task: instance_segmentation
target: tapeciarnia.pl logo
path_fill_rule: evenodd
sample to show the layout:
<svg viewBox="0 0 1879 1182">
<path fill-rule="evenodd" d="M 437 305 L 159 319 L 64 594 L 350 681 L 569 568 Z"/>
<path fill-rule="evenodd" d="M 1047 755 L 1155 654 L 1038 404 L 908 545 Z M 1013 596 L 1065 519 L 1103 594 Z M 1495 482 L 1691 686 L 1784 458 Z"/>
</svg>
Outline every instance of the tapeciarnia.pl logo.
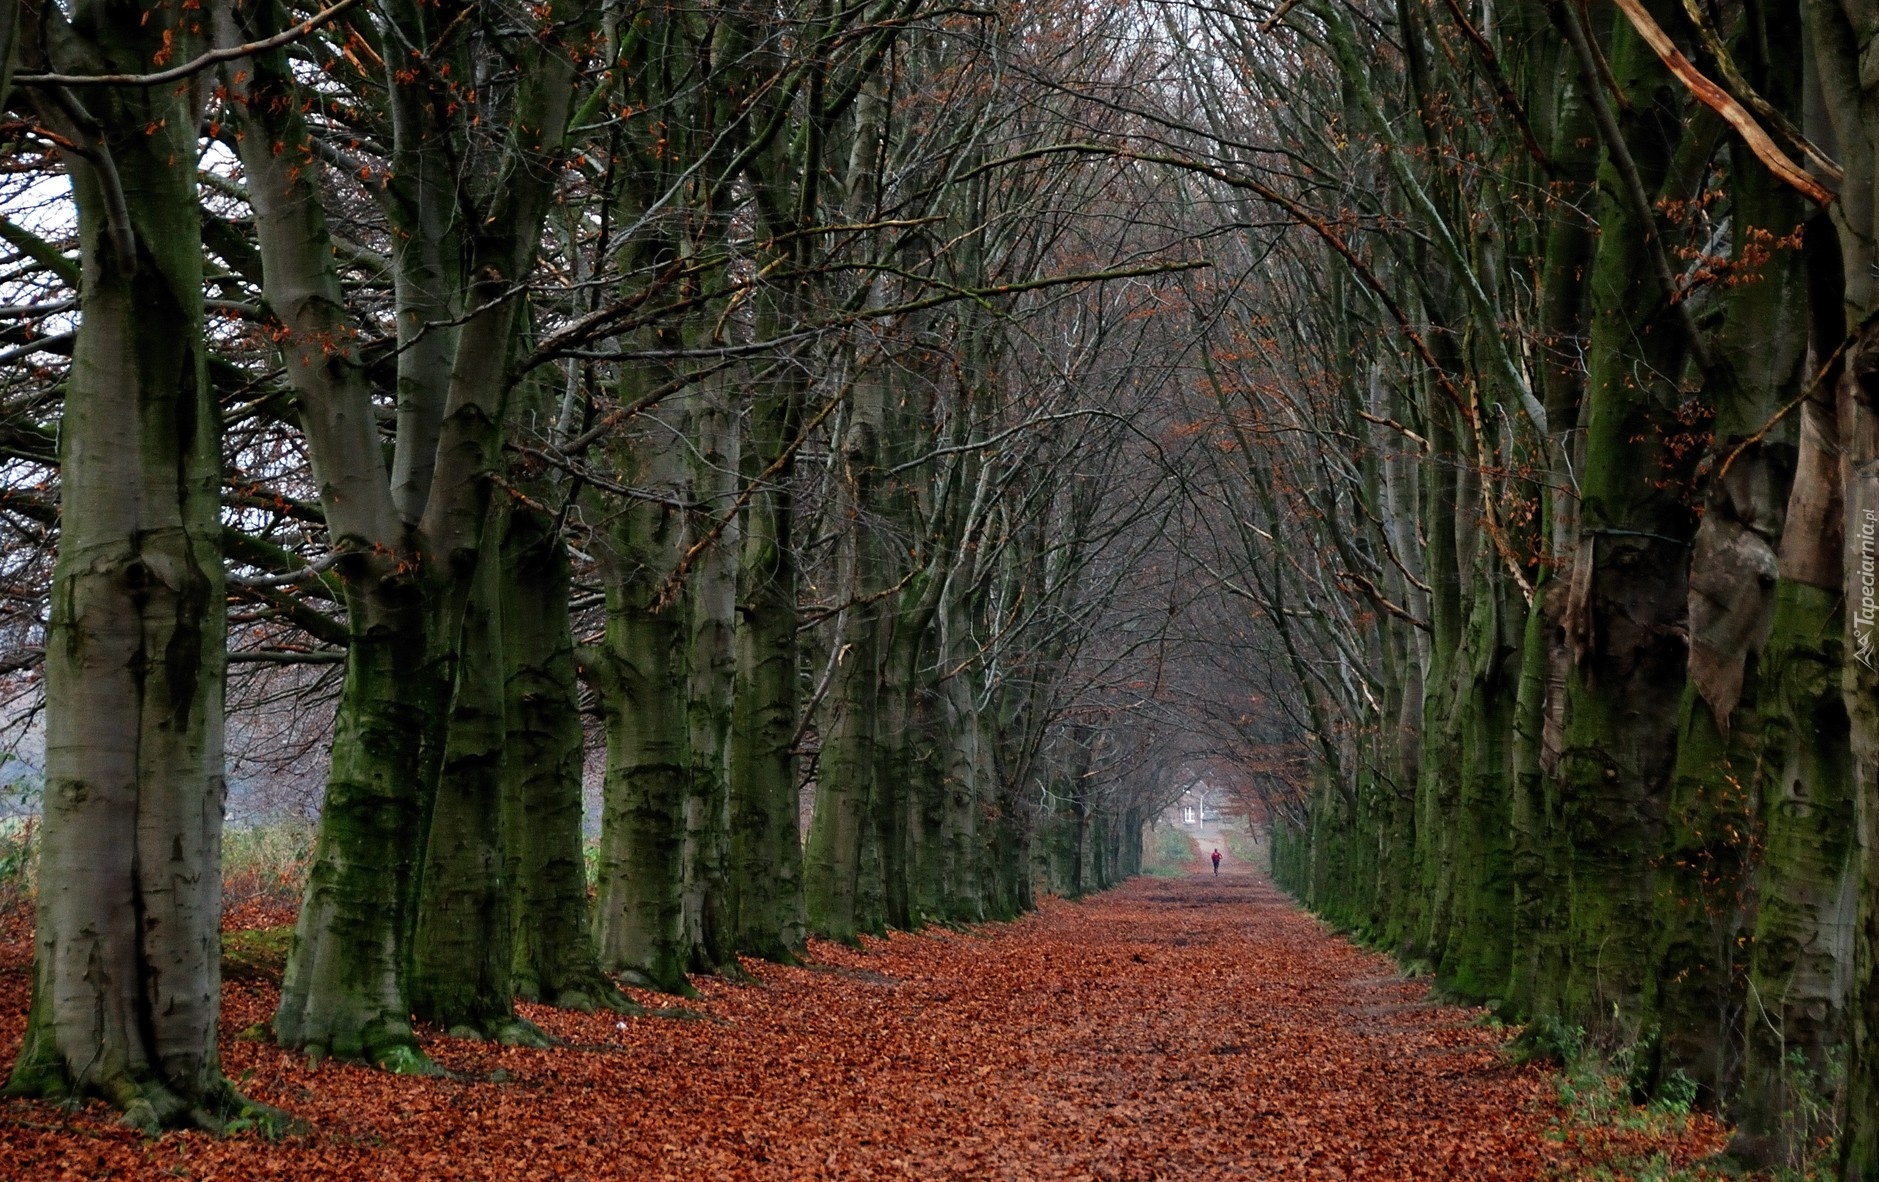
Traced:
<svg viewBox="0 0 1879 1182">
<path fill-rule="evenodd" d="M 1863 512 L 1859 529 L 1860 559 L 1858 570 L 1859 594 L 1853 624 L 1856 659 L 1870 670 L 1874 668 L 1874 639 L 1875 623 L 1879 621 L 1879 597 L 1876 593 L 1875 556 L 1876 531 L 1879 527 L 1879 511 L 1867 507 Z"/>
</svg>

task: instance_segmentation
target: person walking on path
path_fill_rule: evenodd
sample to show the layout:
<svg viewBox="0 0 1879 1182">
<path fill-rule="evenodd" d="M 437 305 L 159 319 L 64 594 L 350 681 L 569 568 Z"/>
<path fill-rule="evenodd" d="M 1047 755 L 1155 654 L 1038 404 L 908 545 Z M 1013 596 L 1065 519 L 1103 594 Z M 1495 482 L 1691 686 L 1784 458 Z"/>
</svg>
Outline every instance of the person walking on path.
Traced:
<svg viewBox="0 0 1879 1182">
<path fill-rule="evenodd" d="M 1218 876 L 1220 865 L 1223 857 L 1220 852 L 1217 848 L 1212 851 L 1211 858 L 1213 869 L 1213 875 Z"/>
</svg>

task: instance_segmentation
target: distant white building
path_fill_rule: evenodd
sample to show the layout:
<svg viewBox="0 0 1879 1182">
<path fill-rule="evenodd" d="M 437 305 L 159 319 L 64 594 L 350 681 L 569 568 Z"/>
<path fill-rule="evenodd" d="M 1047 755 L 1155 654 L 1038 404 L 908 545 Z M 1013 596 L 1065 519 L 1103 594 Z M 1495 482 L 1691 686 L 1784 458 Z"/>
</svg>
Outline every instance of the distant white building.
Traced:
<svg viewBox="0 0 1879 1182">
<path fill-rule="evenodd" d="M 1222 818 L 1219 809 L 1220 793 L 1212 788 L 1204 781 L 1196 781 L 1182 795 L 1172 808 L 1175 821 L 1182 828 L 1197 830 L 1217 822 Z"/>
</svg>

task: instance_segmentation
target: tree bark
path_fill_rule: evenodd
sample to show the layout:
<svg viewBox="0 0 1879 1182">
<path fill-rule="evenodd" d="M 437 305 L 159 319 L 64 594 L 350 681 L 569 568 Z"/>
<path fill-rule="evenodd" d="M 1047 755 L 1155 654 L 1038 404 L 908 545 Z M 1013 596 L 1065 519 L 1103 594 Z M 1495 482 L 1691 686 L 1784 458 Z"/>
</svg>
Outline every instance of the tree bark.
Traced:
<svg viewBox="0 0 1879 1182">
<path fill-rule="evenodd" d="M 7 1082 L 10 1094 L 49 1097 L 102 1096 L 145 1130 L 189 1122 L 213 1127 L 242 1104 L 222 1075 L 218 1054 L 225 649 L 220 509 L 220 414 L 208 378 L 201 298 L 202 267 L 196 182 L 196 118 L 187 89 L 95 86 L 81 99 L 39 91 L 43 120 L 82 147 L 66 157 L 78 213 L 85 304 L 75 340 L 61 432 L 61 523 L 45 658 L 47 726 L 33 1000 L 19 1057 Z M 61 69 L 136 73 L 173 42 L 185 54 L 199 41 L 180 9 L 87 1 L 70 7 L 70 23 L 54 41 L 74 59 L 54 62 Z M 46 5 L 38 19 L 64 25 L 64 13 Z"/>
<path fill-rule="evenodd" d="M 607 764 L 600 845 L 595 937 L 602 967 L 646 987 L 683 995 L 693 992 L 685 976 L 691 960 L 683 929 L 686 800 L 691 787 L 693 753 L 688 718 L 688 623 L 685 599 L 662 603 L 661 594 L 685 547 L 685 511 L 669 503 L 635 502 L 622 509 L 602 557 L 607 599 L 605 640 L 585 664 L 601 693 L 607 733 Z M 631 443 L 637 467 L 626 468 L 642 484 L 682 497 L 687 480 L 673 440 L 679 428 L 661 413 L 649 417 L 650 427 Z"/>
<path fill-rule="evenodd" d="M 285 327 L 283 341 L 347 594 L 350 643 L 321 832 L 283 988 L 275 1032 L 283 1044 L 415 1070 L 429 1069 L 409 1030 L 408 982 L 425 854 L 471 582 L 478 566 L 512 376 L 509 366 L 521 303 L 516 286 L 533 268 L 544 217 L 554 191 L 578 65 L 564 43 L 591 13 L 577 2 L 553 33 L 519 41 L 506 138 L 470 136 L 463 103 L 439 101 L 437 63 L 395 60 L 386 67 L 394 172 L 382 193 L 393 232 L 398 340 L 398 426 L 390 473 L 385 470 L 367 378 L 355 350 L 322 211 L 300 90 L 280 50 L 240 64 L 230 75 L 245 129 L 241 141 L 260 242 L 268 302 Z M 402 1 L 378 10 L 401 44 L 450 55 L 426 11 Z M 283 20 L 277 4 L 231 5 L 217 15 L 226 41 L 274 32 Z M 467 143 L 488 166 L 459 185 L 457 151 Z"/>
<path fill-rule="evenodd" d="M 1854 0 L 1805 0 L 1804 8 L 1823 110 L 1836 142 L 1844 180 L 1829 212 L 1837 232 L 1843 275 L 1844 365 L 1835 384 L 1845 521 L 1841 587 L 1845 596 L 1848 657 L 1842 671 L 1849 732 L 1859 886 L 1858 918 L 1853 934 L 1854 958 L 1847 1081 L 1841 1138 L 1842 1176 L 1850 1182 L 1879 1178 L 1879 673 L 1874 652 L 1879 643 L 1879 592 L 1874 591 L 1879 529 L 1879 78 L 1872 70 L 1873 15 L 1870 6 Z"/>
<path fill-rule="evenodd" d="M 1601 236 L 1589 280 L 1592 304 L 1584 417 L 1586 432 L 1578 541 L 1564 619 L 1572 662 L 1565 689 L 1561 810 L 1569 875 L 1565 1014 L 1605 1036 L 1628 1042 L 1642 1035 L 1642 993 L 1652 965 L 1654 860 L 1662 847 L 1687 652 L 1684 635 L 1689 551 L 1696 515 L 1677 493 L 1684 473 L 1667 447 L 1686 393 L 1679 387 L 1691 358 L 1673 299 L 1647 262 L 1660 228 L 1630 197 L 1633 171 L 1647 194 L 1686 198 L 1691 165 L 1695 129 L 1677 140 L 1664 134 L 1675 112 L 1654 110 L 1661 65 L 1621 17 L 1612 38 L 1610 65 L 1629 106 L 1615 140 L 1606 136 L 1597 207 Z"/>
<path fill-rule="evenodd" d="M 735 637 L 740 525 L 735 517 L 740 491 L 740 427 L 729 403 L 730 391 L 722 381 L 711 380 L 689 396 L 688 437 L 691 447 L 691 486 L 701 526 L 695 535 L 719 527 L 719 534 L 698 556 L 683 591 L 689 608 L 689 658 L 686 690 L 691 752 L 691 780 L 686 800 L 683 926 L 690 971 L 740 976 L 729 895 L 730 757 L 737 660 Z"/>
<path fill-rule="evenodd" d="M 552 518 L 539 509 L 519 504 L 508 510 L 502 536 L 506 751 L 503 793 L 505 856 L 513 907 L 513 991 L 522 999 L 585 1012 L 600 1008 L 628 1010 L 634 1006 L 600 971 L 590 920 L 583 840 L 583 777 L 585 742 L 569 610 L 570 578 L 566 548 Z"/>
<path fill-rule="evenodd" d="M 793 546 L 793 507 L 785 448 L 793 449 L 799 411 L 796 391 L 760 394 L 753 404 L 743 466 L 747 481 L 775 469 L 767 486 L 756 489 L 745 512 L 740 573 L 740 619 L 735 638 L 737 667 L 731 750 L 731 881 L 738 949 L 753 955 L 787 963 L 801 955 L 806 929 L 797 757 L 794 748 L 800 700 L 797 624 L 798 571 Z"/>
<path fill-rule="evenodd" d="M 883 411 L 879 381 L 870 378 L 859 381 L 841 446 L 842 464 L 834 515 L 846 524 L 844 576 L 836 585 L 854 600 L 840 615 L 836 629 L 837 663 L 818 774 L 814 811 L 805 852 L 805 901 L 811 931 L 832 939 L 854 944 L 862 933 L 884 931 L 877 837 L 872 831 L 875 817 L 878 720 L 881 691 L 884 544 L 868 514 L 877 490 Z"/>
<path fill-rule="evenodd" d="M 459 1037 L 544 1046 L 547 1038 L 512 1012 L 515 917 L 512 908 L 504 799 L 509 770 L 503 640 L 506 630 L 500 513 L 489 526 L 461 626 L 460 654 L 435 802 L 427 838 L 408 983 L 412 1014 Z"/>
</svg>

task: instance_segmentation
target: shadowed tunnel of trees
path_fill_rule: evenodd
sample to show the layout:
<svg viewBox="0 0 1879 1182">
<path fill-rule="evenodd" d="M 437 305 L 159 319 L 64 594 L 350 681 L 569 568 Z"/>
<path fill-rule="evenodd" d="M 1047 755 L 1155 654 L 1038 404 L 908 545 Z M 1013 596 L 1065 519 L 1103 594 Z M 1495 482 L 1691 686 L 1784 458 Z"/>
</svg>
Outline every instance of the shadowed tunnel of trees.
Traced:
<svg viewBox="0 0 1879 1182">
<path fill-rule="evenodd" d="M 669 3 L 362 0 L 0 0 L 0 705 L 5 777 L 40 816 L 33 1015 L 8 1086 L 15 1095 L 103 1097 L 148 1129 L 254 1116 L 217 1061 L 224 800 L 265 811 L 296 792 L 318 824 L 271 1037 L 305 1054 L 429 1072 L 412 1021 L 511 1044 L 546 1041 L 513 1003 L 629 1009 L 619 982 L 683 995 L 698 973 L 740 978 L 740 956 L 794 962 L 807 940 L 1006 918 L 1138 872 L 1145 824 L 1202 777 L 1270 833 L 1273 877 L 1311 908 L 1506 1019 L 1624 1052 L 1638 1094 L 1687 1087 L 1737 1126 L 1732 1152 L 1755 1166 L 1808 1164 L 1832 1136 L 1842 1178 L 1879 1179 L 1879 591 L 1879 83 L 1868 0 L 1411 0 Z"/>
</svg>

